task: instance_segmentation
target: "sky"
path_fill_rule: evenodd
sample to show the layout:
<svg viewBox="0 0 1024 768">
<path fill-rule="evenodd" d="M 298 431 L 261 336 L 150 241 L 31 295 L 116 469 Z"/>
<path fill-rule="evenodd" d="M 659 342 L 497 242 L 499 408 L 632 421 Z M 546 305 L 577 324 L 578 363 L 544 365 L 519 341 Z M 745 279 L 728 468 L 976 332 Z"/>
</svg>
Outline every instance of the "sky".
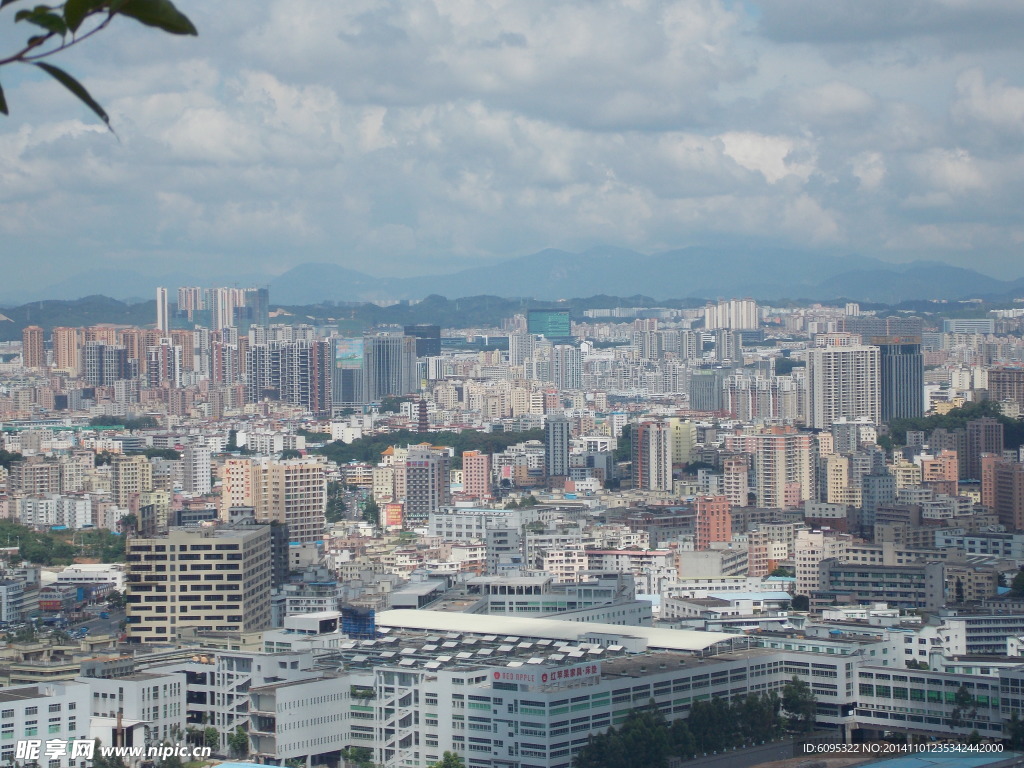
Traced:
<svg viewBox="0 0 1024 768">
<path fill-rule="evenodd" d="M 117 137 L 42 72 L 0 66 L 11 117 L 0 117 L 0 272 L 5 290 L 32 290 L 93 268 L 191 276 L 196 280 L 278 273 L 305 262 L 330 262 L 378 276 L 436 274 L 496 262 L 550 247 L 576 251 L 603 244 L 648 252 L 732 242 L 842 254 L 857 253 L 892 261 L 941 260 L 1007 279 L 1023 276 L 1024 124 L 1024 3 L 1015 0 L 469 0 L 176 0 L 200 30 L 199 38 L 168 36 L 125 19 L 53 61 L 81 79 L 110 114 Z M 0 56 L 25 36 L 8 9 L 0 15 Z"/>
</svg>

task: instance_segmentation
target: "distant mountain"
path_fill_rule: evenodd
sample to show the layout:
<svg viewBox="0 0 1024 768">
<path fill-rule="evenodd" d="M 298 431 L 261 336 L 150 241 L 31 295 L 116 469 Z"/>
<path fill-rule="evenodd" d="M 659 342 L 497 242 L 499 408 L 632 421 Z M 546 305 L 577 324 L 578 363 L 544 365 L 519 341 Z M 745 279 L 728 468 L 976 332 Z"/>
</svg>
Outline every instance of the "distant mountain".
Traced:
<svg viewBox="0 0 1024 768">
<path fill-rule="evenodd" d="M 269 285 L 272 303 L 296 306 L 329 302 L 360 302 L 390 300 L 420 300 L 430 295 L 457 297 L 489 295 L 547 300 L 604 294 L 650 296 L 662 300 L 673 298 L 750 296 L 761 301 L 786 298 L 848 299 L 889 303 L 912 300 L 1018 296 L 1024 289 L 1024 280 L 1002 281 L 968 269 L 937 262 L 889 263 L 856 254 L 836 256 L 809 251 L 742 246 L 716 247 L 697 246 L 651 254 L 611 247 L 598 247 L 579 253 L 550 249 L 449 274 L 384 279 L 331 263 L 303 263 L 274 278 L 264 274 L 234 275 L 199 279 L 180 273 L 152 276 L 124 270 L 95 270 L 69 277 L 26 295 L 5 296 L 7 306 L 35 300 L 75 299 L 84 295 L 106 294 L 120 300 L 152 297 L 158 285 L 174 290 L 181 285 Z"/>
</svg>

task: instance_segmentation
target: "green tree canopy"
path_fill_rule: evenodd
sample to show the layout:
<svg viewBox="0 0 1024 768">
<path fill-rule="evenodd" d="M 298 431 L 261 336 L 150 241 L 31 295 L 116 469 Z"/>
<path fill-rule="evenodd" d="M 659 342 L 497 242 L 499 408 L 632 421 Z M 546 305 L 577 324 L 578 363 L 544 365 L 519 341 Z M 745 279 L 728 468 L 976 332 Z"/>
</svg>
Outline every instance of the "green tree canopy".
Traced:
<svg viewBox="0 0 1024 768">
<path fill-rule="evenodd" d="M 68 73 L 45 60 L 73 47 L 103 31 L 118 17 L 132 18 L 144 25 L 177 35 L 196 35 L 197 31 L 191 21 L 175 7 L 171 0 L 67 0 L 63 3 L 32 5 L 24 0 L 2 0 L 0 7 L 15 24 L 24 23 L 27 41 L 8 54 L 0 54 L 0 67 L 15 64 L 34 66 L 54 79 L 81 101 L 110 128 L 110 121 L 106 112 L 82 84 Z M 0 88 L 0 113 L 7 115 L 9 110 L 2 88 Z"/>
</svg>

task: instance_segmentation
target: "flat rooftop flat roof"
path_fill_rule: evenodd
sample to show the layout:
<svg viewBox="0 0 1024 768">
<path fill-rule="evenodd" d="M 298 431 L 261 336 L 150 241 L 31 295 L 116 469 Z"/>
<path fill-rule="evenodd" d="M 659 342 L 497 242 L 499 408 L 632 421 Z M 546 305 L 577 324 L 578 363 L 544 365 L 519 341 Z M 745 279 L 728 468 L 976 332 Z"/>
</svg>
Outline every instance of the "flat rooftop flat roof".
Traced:
<svg viewBox="0 0 1024 768">
<path fill-rule="evenodd" d="M 378 613 L 375 620 L 378 626 L 441 632 L 454 632 L 476 634 L 499 634 L 517 637 L 577 641 L 596 635 L 605 635 L 647 640 L 648 650 L 703 651 L 716 644 L 747 636 L 738 634 L 617 625 L 603 623 L 577 622 L 546 618 L 530 618 L 456 613 L 409 609 L 395 609 Z"/>
</svg>

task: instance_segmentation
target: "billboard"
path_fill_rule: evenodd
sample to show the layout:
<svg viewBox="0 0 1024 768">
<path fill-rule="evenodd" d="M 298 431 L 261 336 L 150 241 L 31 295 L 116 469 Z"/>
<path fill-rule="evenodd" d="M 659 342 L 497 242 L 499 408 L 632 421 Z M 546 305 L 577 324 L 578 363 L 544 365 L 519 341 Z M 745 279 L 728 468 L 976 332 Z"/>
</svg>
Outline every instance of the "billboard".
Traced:
<svg viewBox="0 0 1024 768">
<path fill-rule="evenodd" d="M 382 525 L 386 528 L 401 528 L 403 524 L 403 503 L 388 503 L 384 505 L 382 512 Z"/>
<path fill-rule="evenodd" d="M 363 367 L 364 342 L 362 338 L 334 338 L 335 369 L 356 369 Z"/>
<path fill-rule="evenodd" d="M 601 674 L 601 667 L 599 662 L 589 662 L 562 667 L 522 667 L 494 669 L 491 674 L 491 679 L 496 682 L 503 682 L 516 683 L 527 685 L 556 685 L 566 683 L 573 683 L 599 679 Z"/>
</svg>

